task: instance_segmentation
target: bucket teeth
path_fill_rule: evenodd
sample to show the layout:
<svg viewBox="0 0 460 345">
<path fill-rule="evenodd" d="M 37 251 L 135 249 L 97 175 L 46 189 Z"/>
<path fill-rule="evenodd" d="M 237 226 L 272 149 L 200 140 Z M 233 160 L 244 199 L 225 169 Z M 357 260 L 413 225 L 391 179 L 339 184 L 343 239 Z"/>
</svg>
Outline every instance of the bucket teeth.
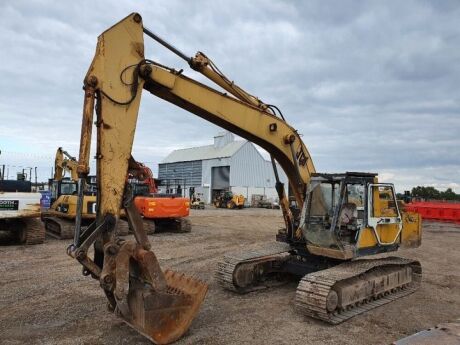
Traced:
<svg viewBox="0 0 460 345">
<path fill-rule="evenodd" d="M 198 312 L 207 292 L 208 285 L 200 280 L 190 276 L 170 270 L 165 270 L 164 274 L 166 281 L 167 287 L 166 291 L 136 290 L 130 292 L 130 308 L 133 312 L 134 316 L 133 320 L 125 320 L 128 324 L 136 329 L 156 344 L 168 344 L 177 340 L 188 330 L 193 320 Z"/>
<path fill-rule="evenodd" d="M 167 269 L 164 273 L 167 282 L 168 288 L 179 293 L 192 294 L 197 294 L 202 293 L 203 289 L 207 290 L 207 284 L 195 277 L 186 275 L 182 273 L 177 273 Z"/>
</svg>

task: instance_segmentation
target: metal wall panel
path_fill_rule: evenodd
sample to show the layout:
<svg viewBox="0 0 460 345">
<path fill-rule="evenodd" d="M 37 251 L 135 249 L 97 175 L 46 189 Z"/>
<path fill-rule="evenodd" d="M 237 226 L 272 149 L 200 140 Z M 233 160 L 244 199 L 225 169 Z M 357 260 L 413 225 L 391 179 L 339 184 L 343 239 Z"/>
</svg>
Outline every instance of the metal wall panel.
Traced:
<svg viewBox="0 0 460 345">
<path fill-rule="evenodd" d="M 231 186 L 242 186 L 267 188 L 274 187 L 276 182 L 271 162 L 264 159 L 252 142 L 248 142 L 230 158 L 230 164 L 231 168 L 230 173 L 230 182 Z M 287 177 L 282 168 L 278 166 L 278 171 L 281 181 L 287 185 Z"/>
<path fill-rule="evenodd" d="M 187 186 L 202 186 L 202 161 L 198 160 L 198 161 L 179 162 L 173 163 L 163 163 L 159 164 L 159 170 L 158 177 L 160 180 L 165 179 L 185 179 Z"/>
</svg>

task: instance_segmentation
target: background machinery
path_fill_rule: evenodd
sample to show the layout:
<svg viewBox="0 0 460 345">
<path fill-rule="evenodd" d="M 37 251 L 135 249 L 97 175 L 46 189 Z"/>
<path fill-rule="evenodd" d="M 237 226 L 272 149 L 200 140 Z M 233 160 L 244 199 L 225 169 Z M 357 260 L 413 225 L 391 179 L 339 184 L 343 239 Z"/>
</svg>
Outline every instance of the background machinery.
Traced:
<svg viewBox="0 0 460 345">
<path fill-rule="evenodd" d="M 144 227 L 148 234 L 152 234 L 157 230 L 181 232 L 190 232 L 192 227 L 189 219 L 190 205 L 190 199 L 176 193 L 159 193 L 156 183 L 150 168 L 132 159 L 130 162 L 130 167 L 128 178 L 129 183 L 133 189 L 134 203 L 137 209 L 143 218 Z"/>
<path fill-rule="evenodd" d="M 44 242 L 45 238 L 45 230 L 40 220 L 40 204 L 41 194 L 31 192 L 31 182 L 24 180 L 8 180 L 0 179 L 0 231 L 6 231 L 13 235 L 16 241 L 22 244 L 40 244 Z"/>
<path fill-rule="evenodd" d="M 217 195 L 216 195 L 214 200 L 213 203 L 216 208 L 241 209 L 244 207 L 245 198 L 243 195 L 235 194 L 234 194 L 230 191 L 222 191 Z"/>
<path fill-rule="evenodd" d="M 194 187 L 190 187 L 189 191 L 190 201 L 190 208 L 193 209 L 205 209 L 205 203 L 202 199 L 203 197 L 203 193 L 198 193 L 196 192 Z"/>
<path fill-rule="evenodd" d="M 68 239 L 73 238 L 74 234 L 77 205 L 78 200 L 77 195 L 78 189 L 77 160 L 66 151 L 59 147 L 56 152 L 55 160 L 54 177 L 49 183 L 51 194 L 51 207 L 47 210 L 42 210 L 42 221 L 44 222 L 46 230 L 49 235 L 58 239 Z M 82 221 L 83 225 L 87 225 L 95 219 L 96 213 L 96 192 L 85 191 L 83 201 Z M 66 177 L 66 172 L 70 173 L 70 178 Z M 88 176 L 88 181 L 92 178 Z"/>
<path fill-rule="evenodd" d="M 401 212 L 396 203 L 387 203 L 392 210 L 383 210 L 379 193 L 387 189 L 395 197 L 393 185 L 378 183 L 376 174 L 364 173 L 322 174 L 316 172 L 308 151 L 296 130 L 288 124 L 277 107 L 264 103 L 240 88 L 224 76 L 209 58 L 202 53 L 190 58 L 145 28 L 140 15 L 133 13 L 100 35 L 95 56 L 84 81 L 85 93 L 78 170 L 79 184 L 84 185 L 88 173 L 93 120 L 97 128 L 97 165 L 98 203 L 96 221 L 82 231 L 81 224 L 83 188 L 79 188 L 79 199 L 74 242 L 68 249 L 68 254 L 83 264 L 85 274 L 99 280 L 111 307 L 124 321 L 157 344 L 169 343 L 181 337 L 189 327 L 206 294 L 207 285 L 199 280 L 168 270 L 161 270 L 144 230 L 141 216 L 134 205 L 132 193 L 126 183 L 142 89 L 259 145 L 270 153 L 277 181 L 276 186 L 286 227 L 276 235 L 278 241 L 258 250 L 228 254 L 218 265 L 217 278 L 222 286 L 233 291 L 244 293 L 269 285 L 271 278 L 291 274 L 301 277 L 296 294 L 296 305 L 301 313 L 332 323 L 337 323 L 414 291 L 420 283 L 421 267 L 418 261 L 396 257 L 358 259 L 365 256 L 396 251 L 401 246 L 418 247 L 421 237 L 419 216 Z M 220 92 L 185 76 L 179 71 L 146 59 L 144 53 L 143 33 L 153 38 L 188 62 L 190 66 L 223 88 L 227 93 Z M 118 237 L 115 230 L 122 206 L 125 211 L 136 241 L 125 240 Z M 283 185 L 279 181 L 275 160 L 286 172 L 295 202 L 290 205 Z M 90 245 L 94 245 L 94 259 L 88 256 Z"/>
<path fill-rule="evenodd" d="M 275 201 L 269 200 L 266 195 L 260 194 L 252 194 L 251 199 L 251 207 L 257 208 L 276 209 L 280 209 L 279 204 Z"/>
</svg>

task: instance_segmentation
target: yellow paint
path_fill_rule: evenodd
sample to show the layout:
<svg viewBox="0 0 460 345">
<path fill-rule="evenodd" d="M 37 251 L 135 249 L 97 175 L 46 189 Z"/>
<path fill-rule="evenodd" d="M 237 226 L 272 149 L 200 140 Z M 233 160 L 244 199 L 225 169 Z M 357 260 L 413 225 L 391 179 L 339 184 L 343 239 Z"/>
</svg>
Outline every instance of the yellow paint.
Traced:
<svg viewBox="0 0 460 345">
<path fill-rule="evenodd" d="M 77 181 L 78 179 L 77 169 L 78 163 L 76 160 L 70 159 L 64 156 L 64 151 L 60 146 L 56 151 L 55 160 L 55 167 L 54 180 L 59 181 L 64 177 L 66 171 L 70 173 L 72 181 Z"/>
<path fill-rule="evenodd" d="M 405 248 L 415 248 L 421 246 L 421 235 L 422 237 L 421 224 L 422 222 L 420 214 L 411 212 L 405 212 L 403 215 L 403 229 L 402 234 L 401 245 Z"/>
<path fill-rule="evenodd" d="M 78 197 L 77 195 L 62 195 L 51 205 L 50 210 L 42 212 L 44 216 L 55 216 L 67 218 L 74 219 L 76 216 Z M 95 218 L 95 213 L 88 213 L 88 203 L 96 203 L 96 196 L 89 196 L 85 195 L 83 199 L 82 218 L 85 219 Z M 61 204 L 65 204 L 68 209 L 68 212 L 59 212 L 58 209 Z"/>
<path fill-rule="evenodd" d="M 380 238 L 381 242 L 385 243 L 392 242 L 395 238 L 399 230 L 398 224 L 387 224 L 383 225 L 377 225 L 377 232 Z M 363 229 L 357 246 L 359 249 L 372 247 L 377 246 L 378 242 L 373 229 L 368 227 Z M 399 239 L 395 242 L 399 243 Z"/>
</svg>

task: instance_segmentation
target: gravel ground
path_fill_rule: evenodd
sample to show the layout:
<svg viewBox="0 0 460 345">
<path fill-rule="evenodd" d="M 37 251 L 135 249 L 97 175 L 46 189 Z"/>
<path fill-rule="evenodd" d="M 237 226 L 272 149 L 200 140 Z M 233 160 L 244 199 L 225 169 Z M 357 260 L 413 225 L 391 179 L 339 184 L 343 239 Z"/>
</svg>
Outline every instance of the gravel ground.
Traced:
<svg viewBox="0 0 460 345">
<path fill-rule="evenodd" d="M 153 248 L 163 267 L 192 274 L 209 283 L 209 291 L 201 310 L 188 332 L 177 344 L 386 344 L 422 329 L 460 317 L 460 227 L 443 223 L 424 223 L 423 245 L 417 249 L 402 251 L 398 255 L 421 260 L 423 268 L 423 282 L 421 288 L 413 294 L 354 318 L 338 326 L 331 326 L 301 315 L 294 310 L 295 283 L 243 295 L 238 295 L 221 289 L 213 278 L 217 260 L 227 252 L 272 241 L 277 230 L 283 225 L 280 211 L 259 209 L 227 210 L 192 210 L 193 231 L 188 234 L 159 233 L 151 237 Z M 106 302 L 97 281 L 81 275 L 81 267 L 64 253 L 69 241 L 47 240 L 46 244 L 33 246 L 0 246 L 0 344 L 149 344 L 149 342 L 106 310 Z"/>
</svg>

